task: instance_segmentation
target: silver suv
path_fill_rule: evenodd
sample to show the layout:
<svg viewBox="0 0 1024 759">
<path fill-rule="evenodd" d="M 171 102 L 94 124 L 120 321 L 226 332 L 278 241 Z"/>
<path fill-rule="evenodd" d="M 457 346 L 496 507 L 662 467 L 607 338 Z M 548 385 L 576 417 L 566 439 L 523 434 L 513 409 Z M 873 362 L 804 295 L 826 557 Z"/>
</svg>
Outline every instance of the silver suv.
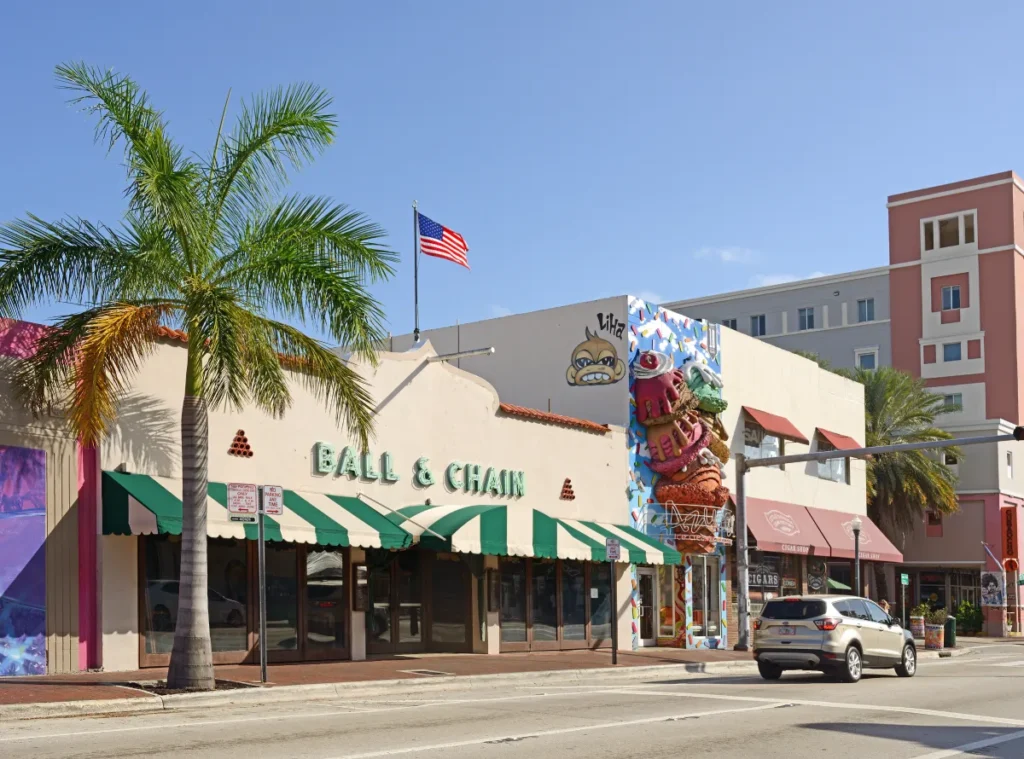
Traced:
<svg viewBox="0 0 1024 759">
<path fill-rule="evenodd" d="M 768 601 L 754 624 L 754 653 L 761 676 L 768 680 L 778 680 L 784 670 L 817 670 L 838 676 L 842 681 L 853 683 L 860 679 L 864 668 L 894 668 L 900 677 L 913 677 L 917 667 L 916 646 L 912 635 L 901 627 L 899 623 L 874 602 L 855 596 L 813 596 L 787 596 Z"/>
</svg>

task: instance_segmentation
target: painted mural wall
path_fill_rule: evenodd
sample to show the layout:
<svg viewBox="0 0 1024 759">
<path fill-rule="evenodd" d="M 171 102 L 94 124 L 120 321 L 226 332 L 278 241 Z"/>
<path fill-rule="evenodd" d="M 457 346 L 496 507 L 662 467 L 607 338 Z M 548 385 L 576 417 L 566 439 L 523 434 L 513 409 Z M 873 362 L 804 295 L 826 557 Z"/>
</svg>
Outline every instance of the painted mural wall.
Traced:
<svg viewBox="0 0 1024 759">
<path fill-rule="evenodd" d="M 727 626 L 726 562 L 720 534 L 730 493 L 723 483 L 723 468 L 730 455 L 727 433 L 719 416 L 728 406 L 722 395 L 722 363 L 719 326 L 694 320 L 631 296 L 628 301 L 628 347 L 630 378 L 631 417 L 629 430 L 630 512 L 631 525 L 675 547 L 686 556 L 686 564 L 677 571 L 671 644 L 688 647 L 717 647 L 725 645 Z M 702 597 L 694 607 L 694 558 L 700 562 Z M 639 645 L 638 597 L 634 591 L 634 645 Z M 704 597 L 719 609 L 714 628 L 708 625 L 714 611 L 702 608 Z M 718 593 L 704 591 L 706 570 L 711 572 L 710 582 L 718 582 Z M 666 615 L 662 608 L 655 623 L 661 628 Z M 711 555 L 718 559 L 709 565 L 701 557 Z"/>
<path fill-rule="evenodd" d="M 0 676 L 46 674 L 46 565 L 45 552 L 46 530 L 46 460 L 44 451 L 27 448 L 0 446 Z"/>
</svg>

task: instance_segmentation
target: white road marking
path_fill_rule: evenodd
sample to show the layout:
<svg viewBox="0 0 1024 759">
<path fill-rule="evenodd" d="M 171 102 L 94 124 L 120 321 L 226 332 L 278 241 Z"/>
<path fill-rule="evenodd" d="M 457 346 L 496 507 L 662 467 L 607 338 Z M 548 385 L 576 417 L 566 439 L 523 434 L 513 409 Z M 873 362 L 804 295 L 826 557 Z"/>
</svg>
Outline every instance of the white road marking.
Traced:
<svg viewBox="0 0 1024 759">
<path fill-rule="evenodd" d="M 946 719 L 952 719 L 1020 727 L 1024 727 L 1024 720 L 1005 718 L 983 715 L 898 706 L 871 704 L 845 703 L 786 698 L 787 703 L 806 706 L 862 711 L 874 711 L 909 714 Z M 746 696 L 733 696 L 700 692 L 676 692 L 664 690 L 642 690 L 631 688 L 622 689 L 623 694 L 673 696 L 685 698 L 748 702 L 776 703 L 780 699 Z"/>
<path fill-rule="evenodd" d="M 912 759 L 948 759 L 952 757 L 962 756 L 967 753 L 997 745 L 1014 741 L 1020 739 L 1024 739 L 1024 731 L 1019 731 L 1005 735 L 977 741 L 952 748 L 919 755 Z"/>
<path fill-rule="evenodd" d="M 268 713 L 257 716 L 201 721 L 157 722 L 153 724 L 101 729 L 72 731 L 57 733 L 38 733 L 26 735 L 0 737 L 0 743 L 20 742 L 61 738 L 170 729 L 217 726 L 289 719 L 313 719 L 322 717 L 361 716 L 368 714 L 397 711 L 443 705 L 485 704 L 491 702 L 499 702 L 578 695 L 619 694 L 619 689 L 597 689 L 578 694 L 554 693 L 537 693 L 491 698 L 474 698 L 420 701 L 380 701 L 380 703 L 394 703 L 400 705 L 380 708 L 353 708 L 345 704 L 338 704 L 335 711 L 324 711 L 311 713 L 297 712 L 278 714 Z M 140 717 L 152 716 L 161 712 L 137 715 Z"/>
<path fill-rule="evenodd" d="M 531 732 L 512 735 L 503 735 L 429 745 L 421 745 L 389 749 L 363 753 L 339 755 L 330 759 L 372 759 L 432 751 L 440 751 L 464 747 L 503 742 L 513 742 L 528 739 L 602 730 L 623 728 L 669 721 L 747 712 L 778 708 L 787 704 L 788 700 L 777 700 L 772 704 L 752 707 L 720 710 L 704 712 L 692 712 L 680 714 L 621 721 L 612 723 L 603 723 Z"/>
</svg>

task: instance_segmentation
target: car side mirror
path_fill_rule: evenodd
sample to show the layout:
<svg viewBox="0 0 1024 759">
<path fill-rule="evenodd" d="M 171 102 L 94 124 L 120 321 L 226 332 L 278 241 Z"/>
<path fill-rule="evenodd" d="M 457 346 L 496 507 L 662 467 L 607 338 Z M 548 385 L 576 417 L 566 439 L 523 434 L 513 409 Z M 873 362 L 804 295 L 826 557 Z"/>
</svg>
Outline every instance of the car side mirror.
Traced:
<svg viewBox="0 0 1024 759">
<path fill-rule="evenodd" d="M 897 627 L 901 627 L 900 621 L 894 618 L 890 617 L 888 623 L 890 627 L 896 626 Z"/>
</svg>

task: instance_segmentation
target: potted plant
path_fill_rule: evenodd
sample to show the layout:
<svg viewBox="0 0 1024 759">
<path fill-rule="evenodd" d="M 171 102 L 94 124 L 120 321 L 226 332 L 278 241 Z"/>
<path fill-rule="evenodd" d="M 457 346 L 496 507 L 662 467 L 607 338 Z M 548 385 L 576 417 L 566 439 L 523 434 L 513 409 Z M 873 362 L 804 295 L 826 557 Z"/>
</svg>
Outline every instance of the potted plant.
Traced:
<svg viewBox="0 0 1024 759">
<path fill-rule="evenodd" d="M 944 635 L 945 625 L 949 614 L 945 608 L 939 608 L 928 612 L 924 617 L 925 627 L 925 648 L 929 650 L 940 650 L 944 648 Z"/>
<path fill-rule="evenodd" d="M 959 606 L 956 613 L 958 632 L 965 635 L 976 634 L 982 629 L 983 617 L 981 609 L 967 601 L 963 601 Z"/>
<path fill-rule="evenodd" d="M 914 637 L 920 639 L 925 637 L 925 617 L 931 610 L 930 604 L 922 602 L 911 609 L 909 618 L 911 632 Z"/>
</svg>

